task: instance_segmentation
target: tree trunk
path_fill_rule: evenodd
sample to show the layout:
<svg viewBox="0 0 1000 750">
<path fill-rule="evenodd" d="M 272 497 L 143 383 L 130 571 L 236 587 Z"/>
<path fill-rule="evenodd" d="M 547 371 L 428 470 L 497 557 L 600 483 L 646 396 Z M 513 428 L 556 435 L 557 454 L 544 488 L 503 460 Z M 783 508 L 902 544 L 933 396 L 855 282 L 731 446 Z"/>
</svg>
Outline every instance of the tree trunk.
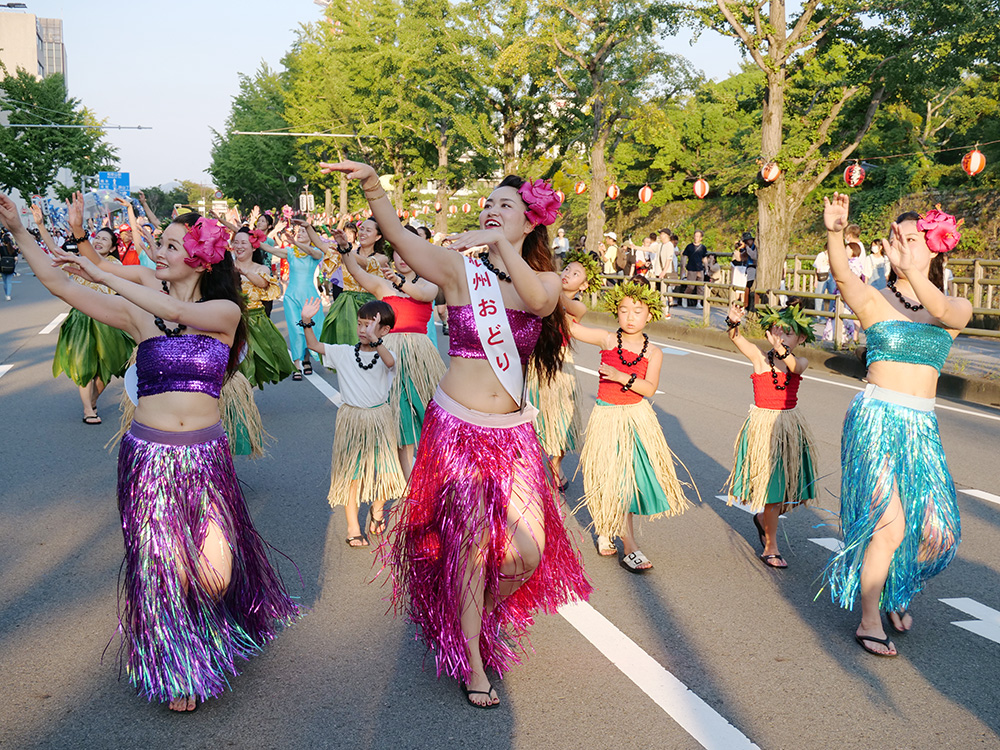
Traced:
<svg viewBox="0 0 1000 750">
<path fill-rule="evenodd" d="M 594 135 L 590 151 L 591 184 L 589 186 L 587 222 L 586 248 L 588 252 L 597 253 L 599 243 L 603 240 L 605 221 L 603 202 L 607 188 L 607 168 L 605 158 L 605 151 L 609 133 L 604 113 L 605 104 L 598 96 L 593 104 L 594 124 Z"/>
<path fill-rule="evenodd" d="M 434 225 L 435 233 L 448 234 L 448 200 L 449 196 L 448 173 L 449 156 L 448 151 L 448 132 L 447 123 L 443 121 L 439 125 L 438 158 L 437 183 L 436 202 L 442 206 L 441 211 L 436 214 Z"/>
</svg>

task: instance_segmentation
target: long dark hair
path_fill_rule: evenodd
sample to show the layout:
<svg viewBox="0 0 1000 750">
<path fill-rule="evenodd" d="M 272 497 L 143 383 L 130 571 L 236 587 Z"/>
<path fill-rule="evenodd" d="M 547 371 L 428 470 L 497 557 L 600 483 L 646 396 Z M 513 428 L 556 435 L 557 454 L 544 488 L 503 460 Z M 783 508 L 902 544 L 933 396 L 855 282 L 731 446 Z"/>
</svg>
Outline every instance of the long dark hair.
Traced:
<svg viewBox="0 0 1000 750">
<path fill-rule="evenodd" d="M 928 272 L 928 278 L 938 289 L 947 295 L 947 292 L 944 287 L 944 279 L 945 253 L 933 253 L 932 260 Z M 919 221 L 921 218 L 920 214 L 914 211 L 907 211 L 897 217 L 894 223 L 899 224 L 905 221 Z M 890 269 L 888 277 L 888 281 L 893 284 L 897 281 L 898 277 L 894 269 Z M 883 246 L 883 254 L 886 253 Z"/>
<path fill-rule="evenodd" d="M 228 250 L 220 261 L 214 264 L 201 275 L 199 290 L 203 300 L 227 299 L 239 305 L 241 316 L 232 342 L 226 377 L 232 376 L 238 368 L 240 354 L 246 341 L 247 333 L 245 320 L 246 312 L 246 305 L 238 275 L 236 271 L 232 253 Z M 202 216 L 197 213 L 191 212 L 179 215 L 173 222 L 191 229 Z"/>
<path fill-rule="evenodd" d="M 379 235 L 379 239 L 374 242 L 373 249 L 373 254 L 386 254 L 386 250 L 385 247 L 386 243 L 380 227 L 377 221 L 374 218 L 370 217 L 358 223 L 360 224 L 366 221 L 370 221 L 374 224 Z M 355 233 L 356 239 L 358 235 L 356 229 Z"/>
<path fill-rule="evenodd" d="M 120 255 L 118 251 L 119 239 L 116 233 L 110 227 L 103 227 L 96 233 L 107 232 L 111 239 L 111 250 L 108 254 L 120 261 Z"/>
<path fill-rule="evenodd" d="M 561 370 L 564 358 L 563 343 L 569 339 L 569 330 L 560 292 L 556 307 L 551 314 L 542 319 L 542 328 L 537 342 L 529 361 L 529 366 L 534 366 L 542 382 L 549 382 Z M 533 270 L 540 272 L 556 272 L 549 243 L 547 227 L 537 223 L 534 228 L 524 239 L 522 247 L 522 257 Z M 519 189 L 526 182 L 520 176 L 509 175 L 497 186 Z"/>
</svg>

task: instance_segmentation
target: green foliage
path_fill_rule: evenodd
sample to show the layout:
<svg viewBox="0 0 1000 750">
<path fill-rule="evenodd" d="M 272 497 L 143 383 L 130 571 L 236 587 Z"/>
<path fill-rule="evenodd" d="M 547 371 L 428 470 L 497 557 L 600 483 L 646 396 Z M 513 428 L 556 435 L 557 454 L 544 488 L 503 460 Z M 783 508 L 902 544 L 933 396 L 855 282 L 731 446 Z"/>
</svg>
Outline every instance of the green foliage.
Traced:
<svg viewBox="0 0 1000 750">
<path fill-rule="evenodd" d="M 260 69 L 252 78 L 240 73 L 240 92 L 234 97 L 231 113 L 227 119 L 223 133 L 213 131 L 212 165 L 208 169 L 218 187 L 245 210 L 257 205 L 266 208 L 295 203 L 301 184 L 295 162 L 295 146 L 292 138 L 276 136 L 238 135 L 231 133 L 235 130 L 251 132 L 287 130 L 288 124 L 284 116 L 285 83 L 282 75 L 271 70 L 263 63 Z"/>
<path fill-rule="evenodd" d="M 0 80 L 0 110 L 6 112 L 11 124 L 46 123 L 57 125 L 89 125 L 89 128 L 0 128 L 0 187 L 6 191 L 17 190 L 25 201 L 34 193 L 44 193 L 55 184 L 56 173 L 63 167 L 69 168 L 77 185 L 81 175 L 92 175 L 102 170 L 114 169 L 116 165 L 116 149 L 104 141 L 104 132 L 95 116 L 76 99 L 68 97 L 62 74 L 53 74 L 41 80 L 19 68 L 17 73 Z M 63 188 L 63 198 L 68 189 Z"/>
</svg>

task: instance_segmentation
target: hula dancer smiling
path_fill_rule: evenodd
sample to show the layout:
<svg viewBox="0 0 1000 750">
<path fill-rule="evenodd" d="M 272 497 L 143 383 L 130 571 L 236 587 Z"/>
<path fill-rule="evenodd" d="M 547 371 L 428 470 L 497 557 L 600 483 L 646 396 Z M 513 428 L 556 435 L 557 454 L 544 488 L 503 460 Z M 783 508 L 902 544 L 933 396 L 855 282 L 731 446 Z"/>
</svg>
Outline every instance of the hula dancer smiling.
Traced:
<svg viewBox="0 0 1000 750">
<path fill-rule="evenodd" d="M 734 445 L 734 467 L 727 483 L 728 501 L 750 506 L 763 550 L 760 558 L 766 566 L 782 569 L 788 567 L 777 546 L 778 516 L 815 498 L 814 442 L 808 427 L 796 407 L 801 375 L 809 365 L 807 359 L 792 355 L 794 347 L 815 338 L 808 318 L 796 303 L 779 310 L 759 307 L 761 325 L 772 348 L 766 354 L 740 334 L 739 326 L 746 311 L 735 301 L 730 307 L 727 322 L 730 337 L 738 349 L 753 365 L 754 403 Z"/>
<path fill-rule="evenodd" d="M 867 336 L 868 387 L 854 399 L 845 418 L 842 440 L 841 520 L 844 548 L 833 556 L 826 572 L 834 601 L 848 609 L 860 598 L 862 618 L 854 637 L 865 651 L 890 658 L 898 653 L 882 627 L 881 610 L 887 610 L 891 626 L 900 633 L 913 627 L 907 607 L 928 580 L 943 570 L 955 556 L 961 533 L 955 487 L 946 463 L 934 409 L 937 381 L 954 339 L 970 320 L 973 311 L 968 299 L 947 296 L 943 290 L 944 255 L 956 246 L 960 238 L 956 218 L 938 210 L 902 213 L 892 225 L 887 255 L 892 269 L 885 289 L 873 289 L 851 272 L 842 234 L 848 223 L 849 197 L 837 193 L 823 202 L 830 267 L 845 302 L 855 311 Z"/>
<path fill-rule="evenodd" d="M 590 416 L 580 462 L 584 475 L 585 500 L 598 536 L 598 551 L 603 556 L 615 555 L 617 551 L 613 538 L 622 537 L 624 555 L 620 564 L 632 573 L 644 573 L 652 568 L 652 564 L 639 549 L 635 541 L 633 515 L 643 515 L 653 519 L 678 515 L 689 507 L 673 465 L 674 457 L 667 444 L 647 397 L 654 395 L 658 386 L 663 354 L 657 346 L 649 347 L 649 336 L 642 331 L 649 322 L 661 318 L 663 305 L 661 296 L 644 281 L 634 279 L 612 287 L 603 297 L 602 308 L 617 314 L 619 325 L 617 334 L 573 324 L 570 331 L 575 339 L 601 347 L 600 379 L 597 402 Z"/>
<path fill-rule="evenodd" d="M 304 331 L 308 347 L 320 355 L 326 367 L 336 369 L 344 403 L 338 411 L 335 427 L 328 501 L 332 507 L 344 506 L 349 534 L 345 542 L 352 547 L 366 547 L 370 544 L 361 532 L 359 518 L 359 503 L 369 503 L 369 535 L 381 535 L 386 527 L 383 509 L 386 502 L 403 494 L 406 484 L 398 461 L 395 413 L 387 402 L 396 370 L 396 356 L 386 346 L 383 340 L 395 323 L 393 309 L 383 301 L 371 300 L 359 308 L 356 326 L 359 343 L 352 345 L 319 343 L 313 331 L 313 318 L 322 307 L 319 298 L 311 298 L 304 303 L 300 325 Z"/>
<path fill-rule="evenodd" d="M 580 406 L 580 388 L 571 351 L 571 342 L 567 337 L 564 341 L 562 367 L 551 380 L 542 382 L 534 368 L 528 369 L 527 396 L 539 412 L 535 419 L 535 427 L 541 446 L 550 457 L 553 474 L 558 477 L 559 489 L 564 492 L 570 482 L 561 471 L 561 463 L 565 453 L 576 450 L 582 444 L 583 428 Z M 567 315 L 567 322 L 579 322 L 587 311 L 586 306 L 575 297 L 591 288 L 599 288 L 601 269 L 596 259 L 588 253 L 577 251 L 568 251 L 561 277 L 562 289 L 562 303 Z"/>
</svg>

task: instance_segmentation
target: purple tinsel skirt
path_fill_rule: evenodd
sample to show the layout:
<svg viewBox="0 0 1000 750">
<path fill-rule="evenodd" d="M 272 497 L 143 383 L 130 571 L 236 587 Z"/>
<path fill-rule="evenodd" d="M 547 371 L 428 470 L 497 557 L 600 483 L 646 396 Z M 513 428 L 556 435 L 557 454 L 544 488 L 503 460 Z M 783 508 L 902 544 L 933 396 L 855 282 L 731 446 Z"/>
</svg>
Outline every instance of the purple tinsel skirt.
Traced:
<svg viewBox="0 0 1000 750">
<path fill-rule="evenodd" d="M 578 549 L 570 540 L 555 498 L 554 485 L 533 427 L 531 413 L 497 415 L 471 411 L 454 401 L 439 389 L 428 406 L 406 498 L 395 504 L 387 542 L 393 582 L 393 601 L 397 610 L 404 609 L 418 628 L 418 637 L 435 651 L 438 677 L 443 673 L 466 681 L 470 676 L 469 660 L 460 621 L 464 590 L 470 578 L 466 566 L 478 555 L 470 540 L 481 540 L 482 576 L 486 593 L 496 600 L 501 577 L 500 567 L 508 548 L 508 501 L 516 480 L 522 496 L 531 496 L 544 523 L 544 542 L 539 565 L 527 581 L 483 618 L 479 644 L 485 665 L 501 674 L 520 661 L 525 633 L 538 609 L 551 613 L 570 600 L 587 598 L 592 588 L 586 578 Z"/>
<path fill-rule="evenodd" d="M 124 577 L 119 608 L 125 671 L 140 693 L 150 700 L 164 701 L 181 696 L 211 697 L 220 694 L 228 684 L 227 674 L 237 674 L 236 661 L 253 655 L 275 635 L 278 624 L 288 625 L 300 614 L 268 557 L 269 545 L 257 534 L 240 489 L 222 423 L 202 430 L 178 433 L 161 431 L 134 422 L 121 441 L 118 470 L 118 494 L 125 546 Z M 231 581 L 221 599 L 214 599 L 204 585 L 206 573 L 198 558 L 212 522 L 221 530 L 232 553 Z"/>
</svg>

